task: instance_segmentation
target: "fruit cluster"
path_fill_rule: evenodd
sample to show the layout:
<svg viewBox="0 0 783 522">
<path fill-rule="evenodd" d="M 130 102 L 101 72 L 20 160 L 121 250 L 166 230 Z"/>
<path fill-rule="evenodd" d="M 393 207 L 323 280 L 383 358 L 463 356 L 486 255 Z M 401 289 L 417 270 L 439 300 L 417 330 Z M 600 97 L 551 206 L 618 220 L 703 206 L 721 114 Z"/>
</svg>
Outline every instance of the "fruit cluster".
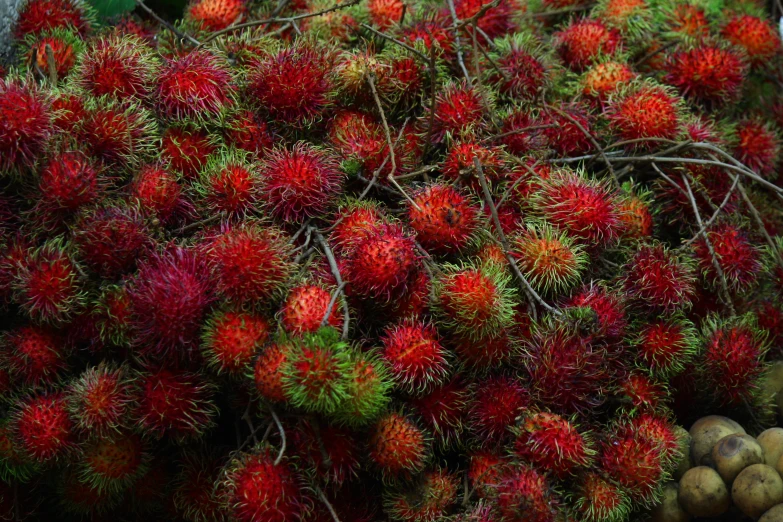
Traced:
<svg viewBox="0 0 783 522">
<path fill-rule="evenodd" d="M 171 521 L 617 522 L 642 519 L 669 494 L 665 486 L 688 452 L 685 425 L 708 413 L 730 415 L 755 434 L 776 422 L 776 392 L 765 383 L 770 363 L 783 353 L 783 186 L 780 182 L 783 64 L 780 37 L 756 0 L 280 0 L 191 0 L 181 20 L 171 25 L 141 1 L 135 15 L 100 25 L 82 0 L 25 0 L 14 30 L 20 63 L 0 74 L 0 295 L 4 309 L 0 339 L 0 515 L 17 520 Z"/>
</svg>

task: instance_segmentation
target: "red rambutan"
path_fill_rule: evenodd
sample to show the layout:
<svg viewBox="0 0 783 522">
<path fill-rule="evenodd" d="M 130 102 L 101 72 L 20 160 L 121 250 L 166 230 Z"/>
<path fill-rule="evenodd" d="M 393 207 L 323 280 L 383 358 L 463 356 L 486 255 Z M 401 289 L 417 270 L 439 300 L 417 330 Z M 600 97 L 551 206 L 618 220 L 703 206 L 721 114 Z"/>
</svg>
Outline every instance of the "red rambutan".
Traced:
<svg viewBox="0 0 783 522">
<path fill-rule="evenodd" d="M 637 73 L 627 64 L 623 62 L 610 60 L 598 63 L 586 70 L 582 79 L 582 91 L 584 95 L 597 98 L 600 101 L 605 101 L 616 92 L 622 86 L 637 77 Z"/>
<path fill-rule="evenodd" d="M 555 294 L 568 289 L 578 282 L 588 262 L 588 257 L 580 245 L 575 244 L 573 239 L 566 233 L 560 232 L 545 223 L 537 226 L 530 226 L 514 236 L 513 241 L 513 254 L 520 269 L 534 288 L 540 292 Z"/>
<path fill-rule="evenodd" d="M 468 453 L 469 463 L 467 471 L 468 478 L 472 486 L 475 490 L 479 498 L 494 498 L 497 493 L 497 487 L 501 482 L 503 475 L 507 470 L 509 464 L 506 457 L 488 450 L 479 450 Z"/>
<path fill-rule="evenodd" d="M 149 458 L 141 438 L 137 434 L 125 433 L 119 433 L 106 437 L 92 440 L 87 444 L 79 458 L 80 476 L 81 481 L 89 484 L 99 491 L 122 491 L 129 487 L 145 473 Z"/>
<path fill-rule="evenodd" d="M 411 394 L 421 394 L 431 390 L 435 386 L 443 382 L 448 372 L 447 352 L 440 342 L 437 331 L 434 326 L 417 321 L 408 321 L 388 328 L 382 338 L 383 347 L 381 352 L 389 367 L 391 373 L 400 388 Z"/>
<path fill-rule="evenodd" d="M 391 519 L 403 522 L 431 522 L 440 519 L 445 516 L 452 504 L 456 502 L 460 486 L 460 482 L 457 476 L 443 469 L 434 469 L 425 471 L 414 486 L 402 489 L 397 488 L 386 492 L 384 500 L 385 510 L 389 515 Z"/>
<path fill-rule="evenodd" d="M 675 87 L 686 97 L 710 104 L 720 104 L 733 101 L 739 95 L 747 70 L 747 65 L 743 57 L 733 49 L 704 44 L 695 48 L 674 53 L 669 57 L 666 67 L 668 72 L 665 79 L 667 83 Z"/>
<path fill-rule="evenodd" d="M 347 200 L 339 209 L 336 214 L 331 227 L 330 241 L 343 252 L 351 250 L 359 242 L 382 230 L 384 224 L 387 220 L 379 203 L 370 200 Z"/>
<path fill-rule="evenodd" d="M 60 132 L 66 132 L 79 131 L 86 118 L 87 113 L 82 95 L 65 92 L 60 92 L 52 94 L 50 109 L 54 128 Z"/>
<path fill-rule="evenodd" d="M 219 372 L 226 372 L 233 375 L 241 374 L 250 364 L 257 351 L 265 342 L 269 336 L 271 327 L 266 319 L 259 315 L 247 312 L 217 311 L 205 322 L 202 340 L 202 352 L 208 364 Z"/>
<path fill-rule="evenodd" d="M 23 39 L 26 35 L 38 34 L 51 29 L 72 27 L 82 36 L 86 36 L 90 30 L 92 21 L 87 5 L 78 0 L 28 0 L 19 8 L 19 18 L 14 29 L 14 36 L 18 39 Z"/>
<path fill-rule="evenodd" d="M 480 337 L 473 339 L 469 337 L 459 336 L 451 341 L 461 363 L 469 370 L 482 371 L 498 367 L 510 361 L 519 352 L 518 340 L 506 331 L 502 331 L 498 335 L 486 337 Z"/>
<path fill-rule="evenodd" d="M 283 375 L 282 368 L 287 365 L 287 361 L 288 355 L 291 350 L 291 345 L 280 343 L 273 343 L 265 348 L 256 360 L 253 374 L 256 390 L 261 397 L 266 400 L 272 402 L 286 402 L 287 400 L 283 386 Z"/>
<path fill-rule="evenodd" d="M 688 3 L 681 3 L 674 6 L 670 11 L 666 13 L 666 19 L 665 23 L 667 27 L 671 32 L 697 38 L 705 37 L 709 35 L 710 31 L 710 24 L 705 11 L 701 6 Z"/>
<path fill-rule="evenodd" d="M 703 236 L 695 242 L 694 253 L 699 267 L 709 285 L 714 288 L 718 287 L 721 278 L 725 278 L 730 290 L 737 292 L 745 292 L 754 286 L 763 269 L 762 262 L 762 250 L 755 246 L 745 230 L 738 226 L 728 222 L 724 222 L 713 226 L 706 234 L 709 239 L 715 258 L 722 270 L 722 275 L 717 274 L 712 255 Z"/>
<path fill-rule="evenodd" d="M 674 317 L 669 319 L 660 319 L 644 324 L 637 330 L 638 334 L 634 336 L 633 345 L 637 352 L 638 357 L 643 366 L 655 374 L 669 376 L 681 372 L 697 351 L 697 342 L 696 332 L 691 322 L 683 318 Z"/>
<path fill-rule="evenodd" d="M 47 164 L 41 171 L 39 175 L 39 189 L 41 196 L 41 201 L 66 210 L 74 210 L 83 205 L 95 201 L 100 196 L 101 188 L 100 172 L 88 157 L 79 151 L 68 151 L 53 155 Z"/>
<path fill-rule="evenodd" d="M 5 371 L 12 382 L 22 386 L 35 386 L 45 384 L 52 384 L 67 366 L 68 350 L 64 339 L 57 332 L 38 326 L 29 325 L 15 328 L 3 334 L 1 343 L 2 349 L 0 353 L 0 367 Z"/>
<path fill-rule="evenodd" d="M 499 40 L 496 44 L 494 59 L 497 69 L 497 73 L 491 73 L 490 80 L 497 85 L 500 92 L 514 99 L 534 99 L 546 83 L 548 78 L 548 71 L 541 56 L 540 43 L 530 36 L 520 33 L 516 33 L 509 37 Z"/>
<path fill-rule="evenodd" d="M 457 17 L 461 20 L 468 19 L 476 15 L 484 8 L 484 14 L 477 19 L 477 27 L 483 31 L 492 40 L 503 36 L 513 31 L 517 27 L 512 16 L 522 8 L 515 0 L 501 0 L 498 4 L 485 9 L 491 2 L 486 2 L 482 0 L 458 0 L 454 2 L 454 7 Z"/>
<path fill-rule="evenodd" d="M 210 158 L 201 173 L 198 182 L 193 186 L 200 198 L 205 214 L 222 213 L 232 217 L 243 217 L 248 214 L 255 213 L 261 201 L 261 183 L 258 165 L 247 160 L 246 154 L 235 151 L 221 152 Z"/>
<path fill-rule="evenodd" d="M 443 177 L 459 184 L 466 184 L 473 188 L 476 192 L 481 193 L 480 181 L 475 166 L 475 158 L 480 164 L 489 184 L 500 179 L 500 173 L 504 166 L 504 162 L 500 150 L 493 147 L 486 147 L 470 140 L 453 143 L 443 163 L 442 170 Z"/>
<path fill-rule="evenodd" d="M 389 412 L 380 418 L 371 429 L 368 440 L 369 457 L 381 472 L 385 479 L 401 478 L 408 477 L 422 469 L 426 462 L 429 451 L 429 441 L 425 432 L 416 425 L 411 418 L 396 412 Z"/>
<path fill-rule="evenodd" d="M 626 265 L 624 280 L 624 288 L 628 296 L 638 304 L 647 309 L 669 313 L 690 307 L 695 294 L 695 281 L 692 264 L 688 259 L 678 255 L 659 244 L 655 244 L 647 246 L 641 246 Z"/>
<path fill-rule="evenodd" d="M 272 148 L 274 141 L 274 136 L 267 123 L 258 117 L 251 111 L 241 111 L 232 119 L 227 123 L 226 136 L 225 140 L 228 146 L 232 146 L 250 153 L 255 157 L 259 158 L 263 156 L 265 152 Z"/>
<path fill-rule="evenodd" d="M 410 403 L 415 409 L 424 426 L 434 434 L 435 441 L 443 448 L 447 448 L 460 441 L 466 410 L 466 404 L 467 388 L 461 376 L 457 375 L 445 384 L 437 386 L 425 395 L 411 399 Z"/>
<path fill-rule="evenodd" d="M 158 141 L 156 134 L 157 124 L 150 113 L 136 101 L 129 101 L 121 103 L 109 101 L 108 98 L 103 97 L 88 105 L 84 123 L 81 129 L 79 139 L 83 141 L 92 155 L 107 163 L 128 166 L 134 166 L 147 157 L 151 156 Z"/>
<path fill-rule="evenodd" d="M 400 293 L 401 288 L 406 282 L 416 266 L 418 256 L 414 242 L 399 225 L 379 225 L 376 230 L 368 231 L 366 237 L 357 240 L 348 259 L 344 274 L 351 290 L 360 295 L 388 300 Z"/>
<path fill-rule="evenodd" d="M 734 138 L 735 142 L 733 154 L 736 158 L 755 171 L 768 178 L 775 178 L 777 174 L 777 169 L 782 147 L 780 138 L 770 125 L 755 119 L 748 119 L 739 122 L 734 130 Z"/>
<path fill-rule="evenodd" d="M 108 95 L 120 99 L 126 99 L 131 97 L 146 98 L 151 93 L 157 66 L 152 50 L 139 37 L 129 36 L 109 36 L 94 40 L 83 54 L 75 75 L 77 84 L 83 89 L 94 96 Z"/>
<path fill-rule="evenodd" d="M 479 440 L 483 444 L 496 444 L 500 441 L 505 440 L 510 434 L 509 428 L 513 426 L 518 416 L 524 412 L 530 404 L 529 392 L 521 380 L 511 376 L 500 375 L 481 380 L 476 383 L 471 399 L 466 422 L 469 429 Z"/>
<path fill-rule="evenodd" d="M 369 0 L 367 7 L 370 19 L 374 25 L 381 31 L 385 31 L 392 26 L 401 22 L 401 19 L 406 7 L 404 3 L 400 0 Z"/>
<path fill-rule="evenodd" d="M 576 512 L 584 522 L 609 522 L 627 519 L 631 511 L 631 504 L 626 494 L 619 486 L 603 477 L 599 473 L 591 472 L 582 477 L 574 493 L 570 499 L 573 503 Z"/>
<path fill-rule="evenodd" d="M 554 45 L 564 63 L 570 68 L 576 71 L 584 70 L 602 55 L 611 55 L 621 48 L 622 42 L 620 33 L 615 29 L 608 28 L 602 21 L 590 19 L 575 20 L 561 31 L 554 34 Z"/>
<path fill-rule="evenodd" d="M 201 30 L 211 32 L 222 30 L 233 24 L 241 22 L 246 10 L 246 6 L 244 0 L 194 0 L 187 5 L 185 16 L 186 20 L 194 22 Z"/>
<path fill-rule="evenodd" d="M 755 16 L 746 14 L 733 16 L 721 29 L 721 36 L 733 44 L 742 48 L 754 66 L 764 66 L 774 59 L 775 55 L 781 51 L 781 39 L 778 32 L 768 20 Z"/>
<path fill-rule="evenodd" d="M 437 253 L 446 253 L 458 251 L 466 247 L 471 240 L 478 226 L 479 208 L 456 188 L 443 184 L 432 184 L 416 192 L 412 197 L 415 205 L 411 204 L 408 208 L 408 216 L 410 225 L 416 233 L 417 239 L 425 249 Z"/>
<path fill-rule="evenodd" d="M 59 80 L 66 79 L 83 51 L 84 43 L 71 29 L 56 28 L 37 35 L 26 38 L 26 43 L 29 49 L 26 53 L 30 63 L 34 63 L 42 71 L 49 71 L 49 52 L 51 52 L 55 72 Z"/>
<path fill-rule="evenodd" d="M 662 382 L 651 377 L 648 374 L 634 371 L 625 376 L 619 383 L 616 391 L 621 400 L 629 403 L 628 410 L 633 411 L 659 411 L 667 398 L 668 391 L 666 387 Z"/>
<path fill-rule="evenodd" d="M 545 137 L 547 146 L 561 156 L 571 156 L 589 152 L 594 148 L 589 136 L 593 129 L 593 118 L 586 106 L 579 104 L 573 104 L 567 105 L 563 104 L 555 110 L 548 110 L 540 119 L 538 124 L 542 126 L 541 135 Z"/>
<path fill-rule="evenodd" d="M 608 290 L 604 285 L 595 285 L 591 285 L 582 289 L 567 299 L 566 306 L 587 308 L 591 310 L 595 316 L 597 327 L 592 334 L 611 341 L 617 341 L 624 337 L 628 325 L 626 315 L 625 304 L 622 294 Z"/>
<path fill-rule="evenodd" d="M 678 426 L 666 416 L 649 412 L 645 412 L 622 421 L 621 430 L 630 435 L 647 438 L 659 444 L 661 448 L 664 464 L 669 468 L 676 465 L 682 456 L 683 445 L 688 437 L 683 435 L 684 428 Z"/>
<path fill-rule="evenodd" d="M 187 522 L 226 522 L 228 516 L 225 506 L 220 497 L 221 491 L 215 489 L 215 484 L 219 483 L 221 473 L 223 469 L 223 459 L 211 454 L 200 454 L 190 451 L 183 453 L 179 472 L 174 480 L 172 498 L 176 512 Z"/>
<path fill-rule="evenodd" d="M 10 170 L 24 166 L 31 166 L 39 159 L 49 140 L 52 129 L 52 114 L 48 100 L 33 85 L 0 78 L 0 170 Z"/>
<path fill-rule="evenodd" d="M 310 471 L 328 483 L 340 487 L 343 483 L 356 477 L 361 464 L 358 452 L 359 443 L 353 432 L 344 428 L 328 425 L 317 426 L 314 421 L 303 420 L 297 427 L 295 434 L 297 450 L 305 460 Z"/>
<path fill-rule="evenodd" d="M 183 203 L 181 197 L 181 188 L 177 181 L 177 177 L 158 165 L 147 165 L 140 168 L 132 180 L 129 188 L 131 199 L 137 203 L 141 212 L 147 215 L 151 215 L 163 222 L 167 221 Z"/>
<path fill-rule="evenodd" d="M 540 130 L 536 129 L 538 123 L 526 109 L 514 109 L 503 120 L 499 142 L 505 146 L 507 152 L 519 157 L 524 156 L 534 151 L 540 151 L 546 148 L 546 138 L 540 134 Z M 521 172 L 527 172 L 526 169 L 512 169 Z"/>
<path fill-rule="evenodd" d="M 319 329 L 331 301 L 332 294 L 328 290 L 321 286 L 313 284 L 302 284 L 292 288 L 281 310 L 281 323 L 287 332 L 292 334 L 313 333 Z M 343 319 L 340 309 L 339 303 L 335 303 L 327 320 L 327 324 L 338 329 L 342 327 Z"/>
<path fill-rule="evenodd" d="M 466 135 L 475 130 L 480 130 L 484 128 L 484 103 L 481 95 L 477 90 L 463 83 L 461 84 L 448 84 L 437 96 L 433 108 L 432 125 L 430 137 L 433 143 L 439 143 L 448 138 L 458 138 Z M 429 114 L 425 114 L 422 121 L 429 122 L 430 118 Z"/>
<path fill-rule="evenodd" d="M 168 127 L 162 138 L 161 149 L 161 157 L 173 170 L 181 172 L 186 179 L 193 179 L 218 147 L 212 138 L 201 130 L 197 130 L 186 127 Z"/>
<path fill-rule="evenodd" d="M 667 476 L 664 466 L 664 449 L 660 443 L 640 433 L 635 433 L 622 429 L 617 433 L 610 434 L 603 444 L 599 461 L 601 468 L 609 478 L 621 486 L 628 495 L 631 501 L 646 505 L 654 504 L 658 497 L 663 483 Z"/>
<path fill-rule="evenodd" d="M 68 392 L 68 408 L 76 427 L 81 431 L 89 435 L 104 437 L 117 431 L 127 423 L 127 417 L 130 411 L 132 394 L 131 386 L 132 380 L 127 367 L 108 365 L 103 363 L 87 368 L 71 385 Z"/>
<path fill-rule="evenodd" d="M 642 140 L 649 138 L 661 138 L 671 140 L 676 139 L 681 131 L 681 110 L 678 97 L 670 93 L 666 88 L 652 84 L 644 84 L 610 104 L 608 110 L 611 129 L 615 132 L 618 138 L 623 141 Z M 628 146 L 632 148 L 641 148 L 646 149 L 655 148 L 659 143 L 642 141 Z"/>
<path fill-rule="evenodd" d="M 73 426 L 68 414 L 65 396 L 60 393 L 50 393 L 26 397 L 20 400 L 16 407 L 13 420 L 15 434 L 24 453 L 35 461 L 44 462 L 62 455 L 74 446 L 73 433 Z"/>
<path fill-rule="evenodd" d="M 554 522 L 559 503 L 552 493 L 550 484 L 545 476 L 533 468 L 527 465 L 518 465 L 509 468 L 500 478 L 500 482 L 497 486 L 497 494 L 496 505 L 503 519 L 512 522 Z"/>
<path fill-rule="evenodd" d="M 587 467 L 591 462 L 594 451 L 586 434 L 579 431 L 572 420 L 544 411 L 525 415 L 516 430 L 514 449 L 515 454 L 520 458 L 557 477 L 562 478 L 575 473 L 578 469 Z"/>
</svg>

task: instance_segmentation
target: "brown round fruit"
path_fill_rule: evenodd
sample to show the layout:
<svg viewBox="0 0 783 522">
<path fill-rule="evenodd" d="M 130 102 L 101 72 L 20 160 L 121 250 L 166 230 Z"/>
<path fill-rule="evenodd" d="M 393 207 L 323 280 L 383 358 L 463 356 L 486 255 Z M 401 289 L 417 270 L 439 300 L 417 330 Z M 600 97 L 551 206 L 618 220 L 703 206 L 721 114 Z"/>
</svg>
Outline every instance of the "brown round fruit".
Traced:
<svg viewBox="0 0 783 522">
<path fill-rule="evenodd" d="M 698 466 L 707 463 L 711 460 L 711 453 L 714 446 L 719 440 L 728 435 L 735 434 L 746 434 L 746 431 L 736 422 L 726 417 L 714 415 L 701 418 L 694 423 L 689 432 L 691 436 L 691 456 L 693 464 Z M 707 457 L 707 461 L 701 462 L 705 457 Z"/>
<path fill-rule="evenodd" d="M 775 427 L 766 430 L 759 435 L 756 440 L 762 448 L 764 452 L 764 463 L 770 466 L 775 467 L 783 452 L 783 428 Z"/>
<path fill-rule="evenodd" d="M 734 480 L 741 471 L 750 465 L 764 463 L 764 458 L 763 449 L 755 439 L 748 435 L 743 435 L 733 434 L 723 438 L 713 447 L 712 456 L 712 460 L 716 469 L 726 484 L 731 485 Z"/>
<path fill-rule="evenodd" d="M 714 517 L 723 514 L 730 507 L 730 501 L 728 489 L 718 473 L 714 469 L 704 466 L 697 466 L 687 471 L 679 482 L 679 503 L 690 515 L 698 517 Z"/>
<path fill-rule="evenodd" d="M 783 479 L 773 468 L 764 464 L 754 464 L 744 469 L 736 478 L 732 487 L 732 499 L 737 507 L 747 516 L 756 519 L 777 504 L 783 502 Z"/>
<path fill-rule="evenodd" d="M 679 502 L 679 485 L 675 482 L 670 482 L 664 487 L 661 502 L 651 512 L 651 522 L 688 522 L 691 518 L 689 514 L 683 509 Z"/>
<path fill-rule="evenodd" d="M 783 522 L 783 504 L 778 504 L 770 509 L 762 515 L 758 522 Z"/>
<path fill-rule="evenodd" d="M 677 466 L 672 475 L 675 481 L 679 481 L 687 470 L 692 467 L 691 454 L 690 450 L 691 442 L 691 436 L 683 427 L 677 426 L 676 428 L 677 434 L 682 442 L 680 447 L 681 451 L 681 455 L 677 464 Z"/>
</svg>

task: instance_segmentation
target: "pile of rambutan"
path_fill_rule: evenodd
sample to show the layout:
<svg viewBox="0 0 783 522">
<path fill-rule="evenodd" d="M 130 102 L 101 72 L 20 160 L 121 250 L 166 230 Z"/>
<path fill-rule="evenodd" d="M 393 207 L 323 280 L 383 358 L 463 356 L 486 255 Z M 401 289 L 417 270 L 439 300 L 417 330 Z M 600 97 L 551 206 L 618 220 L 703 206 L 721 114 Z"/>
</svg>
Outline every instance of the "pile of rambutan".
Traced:
<svg viewBox="0 0 783 522">
<path fill-rule="evenodd" d="M 671 506 L 673 484 L 690 466 L 715 466 L 705 449 L 691 447 L 685 429 L 706 414 L 736 418 L 752 436 L 778 423 L 783 408 L 783 301 L 783 47 L 779 30 L 764 3 L 746 0 L 189 0 L 180 20 L 163 21 L 151 1 L 120 19 L 100 19 L 86 0 L 23 0 L 13 32 L 18 61 L 0 69 L 0 519 L 220 522 L 523 522 L 685 521 Z"/>
</svg>

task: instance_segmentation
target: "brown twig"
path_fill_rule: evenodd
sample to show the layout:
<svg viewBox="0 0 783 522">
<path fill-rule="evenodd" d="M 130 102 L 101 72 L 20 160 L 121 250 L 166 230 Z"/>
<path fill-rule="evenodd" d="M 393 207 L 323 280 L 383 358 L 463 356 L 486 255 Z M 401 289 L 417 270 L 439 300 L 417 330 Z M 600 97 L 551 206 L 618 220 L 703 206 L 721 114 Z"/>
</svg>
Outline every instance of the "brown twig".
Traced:
<svg viewBox="0 0 783 522">
<path fill-rule="evenodd" d="M 284 455 L 286 448 L 286 438 L 285 431 L 281 423 L 279 418 L 274 410 L 270 404 L 269 410 L 273 420 L 277 427 L 281 440 L 281 446 L 277 457 L 274 463 L 275 466 L 279 465 Z"/>
<path fill-rule="evenodd" d="M 318 496 L 321 501 L 325 506 L 329 512 L 334 522 L 341 522 L 336 512 L 330 502 L 329 502 L 321 488 L 316 485 L 315 484 L 314 488 Z"/>
<path fill-rule="evenodd" d="M 202 44 L 197 40 L 188 34 L 184 33 L 162 18 L 158 15 L 143 2 L 143 0 L 135 0 L 137 5 L 154 18 L 157 22 L 165 27 L 177 36 L 181 40 L 186 40 L 198 48 Z"/>
<path fill-rule="evenodd" d="M 47 61 L 49 80 L 52 85 L 56 85 L 58 80 L 58 76 L 54 54 L 52 47 L 47 43 L 45 46 L 45 50 Z"/>
<path fill-rule="evenodd" d="M 339 296 L 343 291 L 345 286 L 345 282 L 341 282 L 332 293 L 331 297 L 324 315 L 320 324 L 321 328 L 327 325 L 329 321 L 329 318 L 332 313 L 334 307 Z"/>
<path fill-rule="evenodd" d="M 459 28 L 460 20 L 457 15 L 453 0 L 447 0 L 447 2 L 452 20 L 452 29 L 454 32 L 454 40 L 458 63 L 464 75 L 468 85 L 471 85 L 471 79 L 467 69 L 464 63 L 464 61 Z"/>
<path fill-rule="evenodd" d="M 424 61 L 426 62 L 428 59 L 426 55 L 413 47 L 387 34 L 380 31 L 365 23 L 363 23 L 359 26 L 370 31 L 376 35 L 381 37 L 395 44 L 416 55 Z"/>
<path fill-rule="evenodd" d="M 501 0 L 493 0 L 492 2 L 483 5 L 474 15 L 470 17 L 460 21 L 455 27 L 455 29 L 460 29 L 468 26 L 469 25 L 475 25 L 477 21 L 485 15 L 489 10 L 498 6 Z"/>
<path fill-rule="evenodd" d="M 311 227 L 316 238 L 323 250 L 329 264 L 332 273 L 343 296 L 342 305 L 343 307 L 344 317 L 342 333 L 342 339 L 346 339 L 349 333 L 350 319 L 350 314 L 347 299 L 344 293 L 344 283 L 335 258 L 333 253 L 328 243 L 324 238 L 320 231 L 316 227 Z"/>
<path fill-rule="evenodd" d="M 729 190 L 720 204 L 714 211 L 712 215 L 692 238 L 685 242 L 680 248 L 685 248 L 698 239 L 699 235 L 703 234 L 713 224 L 730 200 L 735 191 L 739 185 L 740 176 L 732 176 L 733 180 L 733 183 Z"/>
<path fill-rule="evenodd" d="M 653 57 L 660 53 L 665 51 L 677 44 L 678 42 L 677 40 L 673 40 L 665 45 L 651 51 L 646 54 L 634 63 L 634 68 L 637 68 Z"/>
</svg>

